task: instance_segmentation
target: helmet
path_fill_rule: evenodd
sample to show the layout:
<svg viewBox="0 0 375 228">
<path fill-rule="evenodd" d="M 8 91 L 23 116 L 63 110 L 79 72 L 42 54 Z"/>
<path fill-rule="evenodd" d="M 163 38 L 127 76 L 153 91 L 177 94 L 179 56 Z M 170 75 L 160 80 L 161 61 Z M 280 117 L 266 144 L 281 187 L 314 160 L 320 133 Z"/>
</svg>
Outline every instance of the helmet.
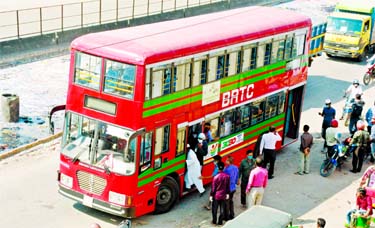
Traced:
<svg viewBox="0 0 375 228">
<path fill-rule="evenodd" d="M 338 121 L 336 119 L 332 119 L 331 122 L 331 127 L 337 128 L 338 126 Z"/>
<path fill-rule="evenodd" d="M 204 133 L 200 133 L 198 136 L 198 139 L 203 140 L 207 139 L 206 138 L 205 134 Z"/>
<path fill-rule="evenodd" d="M 359 130 L 364 130 L 365 128 L 365 124 L 362 120 L 358 120 L 360 121 L 357 121 L 356 126 L 358 131 Z"/>
<path fill-rule="evenodd" d="M 355 84 L 359 85 L 359 80 L 355 79 L 353 80 L 353 84 Z"/>
<path fill-rule="evenodd" d="M 325 104 L 331 104 L 331 100 L 330 99 L 326 99 L 325 102 Z"/>
</svg>

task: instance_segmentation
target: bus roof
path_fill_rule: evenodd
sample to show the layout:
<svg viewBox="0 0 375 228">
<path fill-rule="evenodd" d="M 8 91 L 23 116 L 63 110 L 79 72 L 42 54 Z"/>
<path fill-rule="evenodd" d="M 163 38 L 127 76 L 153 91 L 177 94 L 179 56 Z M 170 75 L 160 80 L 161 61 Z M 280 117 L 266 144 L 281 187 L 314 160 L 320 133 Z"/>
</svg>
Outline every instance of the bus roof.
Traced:
<svg viewBox="0 0 375 228">
<path fill-rule="evenodd" d="M 205 51 L 263 37 L 277 33 L 282 33 L 290 31 L 296 28 L 301 28 L 311 26 L 311 20 L 306 16 L 289 10 L 267 7 L 254 6 L 237 9 L 174 20 L 138 26 L 84 35 L 78 38 L 73 41 L 71 47 L 87 53 L 133 64 L 138 64 L 143 65 L 194 54 Z"/>
<path fill-rule="evenodd" d="M 328 17 L 343 18 L 344 18 L 356 20 L 360 20 L 362 21 L 370 17 L 368 15 L 356 14 L 348 13 L 338 12 L 334 12 Z"/>
</svg>

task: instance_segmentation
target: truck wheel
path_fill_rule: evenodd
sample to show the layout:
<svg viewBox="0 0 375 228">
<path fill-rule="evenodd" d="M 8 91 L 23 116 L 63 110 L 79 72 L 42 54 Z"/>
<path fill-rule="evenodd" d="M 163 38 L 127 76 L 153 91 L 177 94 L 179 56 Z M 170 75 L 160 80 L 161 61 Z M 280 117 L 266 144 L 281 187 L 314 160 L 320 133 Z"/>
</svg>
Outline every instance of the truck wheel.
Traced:
<svg viewBox="0 0 375 228">
<path fill-rule="evenodd" d="M 168 212 L 174 205 L 177 200 L 179 192 L 179 189 L 178 184 L 174 178 L 167 176 L 163 181 L 159 187 L 156 198 L 155 214 L 158 214 Z"/>
<path fill-rule="evenodd" d="M 333 57 L 331 54 L 326 53 L 326 56 L 330 58 Z"/>
</svg>

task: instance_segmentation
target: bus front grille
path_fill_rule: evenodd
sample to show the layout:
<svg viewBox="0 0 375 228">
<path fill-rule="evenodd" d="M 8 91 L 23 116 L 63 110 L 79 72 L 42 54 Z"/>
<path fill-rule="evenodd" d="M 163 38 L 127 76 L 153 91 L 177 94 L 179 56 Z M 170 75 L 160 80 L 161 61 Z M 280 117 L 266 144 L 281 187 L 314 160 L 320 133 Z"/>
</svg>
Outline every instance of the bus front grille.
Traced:
<svg viewBox="0 0 375 228">
<path fill-rule="evenodd" d="M 77 177 L 79 186 L 81 189 L 86 191 L 97 195 L 101 195 L 105 188 L 107 183 L 105 179 L 96 175 L 81 171 L 78 171 L 77 173 Z"/>
</svg>

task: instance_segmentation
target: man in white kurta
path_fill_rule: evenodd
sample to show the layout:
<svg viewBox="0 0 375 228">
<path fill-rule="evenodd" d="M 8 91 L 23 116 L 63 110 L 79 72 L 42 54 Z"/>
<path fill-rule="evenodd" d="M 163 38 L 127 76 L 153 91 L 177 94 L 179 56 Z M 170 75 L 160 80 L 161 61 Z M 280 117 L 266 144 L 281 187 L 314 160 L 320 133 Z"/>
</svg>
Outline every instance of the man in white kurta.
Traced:
<svg viewBox="0 0 375 228">
<path fill-rule="evenodd" d="M 187 171 L 185 176 L 185 180 L 186 188 L 190 189 L 193 184 L 195 185 L 198 190 L 201 194 L 205 191 L 201 177 L 201 167 L 198 159 L 195 153 L 192 149 L 191 150 L 189 147 L 186 161 L 187 165 Z"/>
</svg>

